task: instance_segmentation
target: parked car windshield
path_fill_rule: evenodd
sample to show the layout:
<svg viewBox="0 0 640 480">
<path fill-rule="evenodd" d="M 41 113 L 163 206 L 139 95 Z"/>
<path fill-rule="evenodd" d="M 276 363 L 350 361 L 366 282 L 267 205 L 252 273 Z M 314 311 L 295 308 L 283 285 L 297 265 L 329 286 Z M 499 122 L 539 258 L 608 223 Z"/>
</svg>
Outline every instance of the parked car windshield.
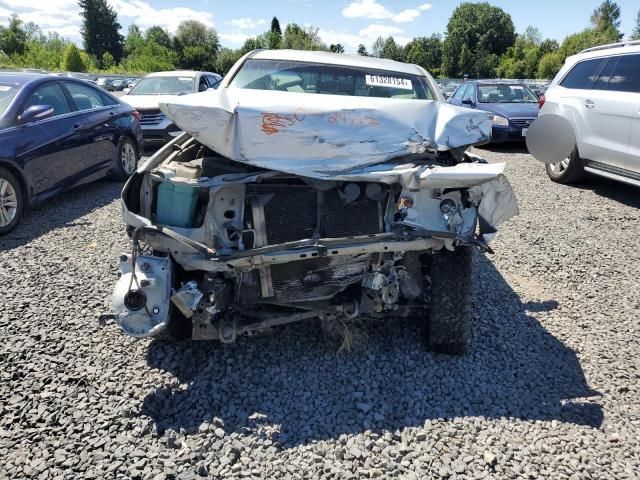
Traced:
<svg viewBox="0 0 640 480">
<path fill-rule="evenodd" d="M 136 85 L 130 90 L 129 95 L 176 95 L 190 93 L 194 93 L 194 77 L 184 76 L 154 76 L 140 79 Z"/>
<path fill-rule="evenodd" d="M 251 59 L 245 62 L 230 84 L 245 89 L 271 90 L 304 93 L 413 99 L 435 99 L 426 78 L 421 76 L 389 71 L 375 70 L 362 67 L 343 66 L 290 61 Z"/>
<path fill-rule="evenodd" d="M 0 82 L 0 117 L 4 114 L 13 99 L 17 93 L 19 89 L 19 85 L 14 83 Z"/>
<path fill-rule="evenodd" d="M 523 85 L 496 84 L 494 85 L 478 85 L 478 99 L 479 103 L 537 103 L 538 100 L 534 93 L 527 87 Z"/>
</svg>

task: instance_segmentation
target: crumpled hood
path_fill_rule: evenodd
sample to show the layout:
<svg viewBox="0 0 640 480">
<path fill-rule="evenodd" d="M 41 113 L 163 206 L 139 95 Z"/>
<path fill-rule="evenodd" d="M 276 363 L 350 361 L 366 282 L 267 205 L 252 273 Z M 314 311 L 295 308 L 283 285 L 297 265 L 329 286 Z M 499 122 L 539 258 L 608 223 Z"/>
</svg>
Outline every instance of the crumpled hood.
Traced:
<svg viewBox="0 0 640 480">
<path fill-rule="evenodd" d="M 264 168 L 315 178 L 336 179 L 345 176 L 350 178 L 376 164 L 378 173 L 385 170 L 383 163 L 406 154 L 434 153 L 484 143 L 490 140 L 492 127 L 489 114 L 434 101 L 345 96 L 228 88 L 172 98 L 160 102 L 160 109 L 182 129 L 204 144 L 225 157 Z"/>
</svg>

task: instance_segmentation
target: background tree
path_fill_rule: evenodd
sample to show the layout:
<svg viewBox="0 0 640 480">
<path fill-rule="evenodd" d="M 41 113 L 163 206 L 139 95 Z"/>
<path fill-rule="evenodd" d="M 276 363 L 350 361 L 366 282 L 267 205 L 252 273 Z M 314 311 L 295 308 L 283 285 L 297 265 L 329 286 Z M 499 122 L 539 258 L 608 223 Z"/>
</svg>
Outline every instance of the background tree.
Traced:
<svg viewBox="0 0 640 480">
<path fill-rule="evenodd" d="M 235 63 L 242 55 L 239 50 L 234 50 L 227 48 L 222 48 L 219 52 L 216 61 L 216 67 L 215 71 L 221 75 L 226 75 L 231 68 Z"/>
<path fill-rule="evenodd" d="M 101 60 L 102 68 L 106 70 L 113 69 L 116 65 L 115 59 L 113 57 L 109 52 L 105 52 Z"/>
<path fill-rule="evenodd" d="M 372 56 L 376 57 L 380 57 L 384 46 L 385 41 L 383 37 L 379 36 L 374 42 L 372 46 Z"/>
<path fill-rule="evenodd" d="M 418 37 L 413 39 L 404 46 L 404 57 L 406 62 L 420 65 L 432 74 L 436 76 L 440 75 L 440 69 L 442 62 L 442 40 L 439 34 L 434 34 L 429 37 Z"/>
<path fill-rule="evenodd" d="M 344 53 L 344 47 L 339 43 L 337 44 L 331 44 L 329 48 L 330 51 L 336 53 Z"/>
<path fill-rule="evenodd" d="M 282 32 L 279 21 L 275 16 L 272 18 L 270 31 L 276 34 L 280 37 L 282 37 Z"/>
<path fill-rule="evenodd" d="M 382 48 L 380 52 L 380 57 L 383 58 L 390 59 L 398 61 L 404 61 L 404 52 L 402 48 L 397 44 L 392 36 L 389 36 L 384 42 Z"/>
<path fill-rule="evenodd" d="M 172 40 L 168 32 L 159 26 L 153 26 L 146 30 L 145 35 L 145 39 L 147 42 L 152 41 L 161 46 L 170 49 L 172 46 Z"/>
<path fill-rule="evenodd" d="M 327 50 L 327 46 L 322 41 L 318 33 L 318 28 L 310 27 L 305 29 L 294 23 L 290 23 L 285 29 L 282 41 L 282 48 L 288 49 L 309 50 Z"/>
<path fill-rule="evenodd" d="M 537 71 L 537 78 L 546 79 L 553 79 L 562 66 L 564 62 L 563 54 L 559 51 L 554 51 L 543 55 L 540 60 Z"/>
<path fill-rule="evenodd" d="M 73 72 L 84 72 L 86 68 L 81 58 L 79 49 L 77 48 L 75 44 L 71 43 L 67 47 L 64 52 L 61 65 L 62 70 Z"/>
<path fill-rule="evenodd" d="M 18 55 L 23 55 L 26 49 L 28 37 L 27 33 L 23 27 L 23 22 L 16 14 L 12 14 L 9 20 L 9 25 L 6 27 L 0 26 L 0 48 L 7 56 Z"/>
<path fill-rule="evenodd" d="M 554 51 L 558 49 L 557 41 L 548 39 L 543 41 L 540 32 L 536 27 L 529 26 L 523 34 L 517 36 L 516 40 L 513 46 L 508 48 L 505 54 L 500 58 L 496 73 L 499 77 L 516 79 L 527 78 L 536 78 L 541 58 L 547 53 Z"/>
<path fill-rule="evenodd" d="M 593 12 L 590 19 L 595 30 L 600 31 L 604 31 L 610 28 L 614 28 L 617 32 L 618 28 L 619 30 L 621 13 L 619 5 L 611 0 L 604 0 Z"/>
<path fill-rule="evenodd" d="M 357 54 L 361 56 L 368 56 L 368 53 L 365 45 L 363 44 L 359 44 L 357 51 Z"/>
<path fill-rule="evenodd" d="M 640 40 L 640 10 L 639 10 L 636 16 L 635 26 L 634 29 L 630 38 L 633 40 Z"/>
<path fill-rule="evenodd" d="M 446 36 L 443 46 L 443 67 L 445 75 L 453 77 L 460 77 L 466 73 L 480 74 L 487 77 L 492 74 L 491 69 L 497 67 L 497 60 L 499 56 L 505 53 L 508 47 L 512 46 L 515 40 L 515 31 L 511 16 L 499 8 L 485 2 L 481 3 L 462 3 L 454 11 L 447 25 Z M 489 55 L 484 59 L 480 54 Z"/>
<path fill-rule="evenodd" d="M 216 31 L 200 22 L 195 20 L 187 20 L 180 23 L 177 29 L 174 41 L 174 45 L 180 56 L 180 64 L 182 68 L 211 70 L 215 68 L 216 56 L 220 47 L 218 36 Z"/>
<path fill-rule="evenodd" d="M 81 37 L 82 35 L 84 49 L 89 53 L 100 60 L 105 52 L 109 52 L 118 63 L 123 55 L 123 38 L 119 31 L 121 27 L 117 20 L 117 14 L 107 2 L 107 0 L 79 0 L 78 4 L 81 10 L 80 14 L 82 18 Z"/>
<path fill-rule="evenodd" d="M 142 47 L 145 42 L 141 29 L 135 24 L 131 24 L 128 28 L 127 34 L 124 41 L 124 50 L 127 55 L 131 54 Z"/>
</svg>

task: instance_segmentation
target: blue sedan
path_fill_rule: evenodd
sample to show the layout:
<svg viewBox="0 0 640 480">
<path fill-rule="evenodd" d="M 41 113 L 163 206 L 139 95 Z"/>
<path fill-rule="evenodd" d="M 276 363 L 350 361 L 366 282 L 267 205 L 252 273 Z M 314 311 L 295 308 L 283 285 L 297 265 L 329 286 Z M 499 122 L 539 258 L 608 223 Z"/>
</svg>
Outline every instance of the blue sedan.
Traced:
<svg viewBox="0 0 640 480">
<path fill-rule="evenodd" d="M 112 95 L 86 81 L 49 75 L 18 73 L 0 73 L 0 235 L 6 234 L 17 225 L 26 207 L 37 203 L 70 188 L 107 176 L 122 180 L 127 178 L 136 170 L 142 138 L 138 112 Z"/>
<path fill-rule="evenodd" d="M 481 81 L 467 81 L 459 87 L 449 100 L 449 103 L 465 107 L 483 110 L 489 112 L 493 121 L 492 136 L 492 142 L 510 142 L 526 140 L 527 129 L 538 116 L 538 98 L 527 86 L 521 83 L 494 81 L 489 80 Z"/>
</svg>

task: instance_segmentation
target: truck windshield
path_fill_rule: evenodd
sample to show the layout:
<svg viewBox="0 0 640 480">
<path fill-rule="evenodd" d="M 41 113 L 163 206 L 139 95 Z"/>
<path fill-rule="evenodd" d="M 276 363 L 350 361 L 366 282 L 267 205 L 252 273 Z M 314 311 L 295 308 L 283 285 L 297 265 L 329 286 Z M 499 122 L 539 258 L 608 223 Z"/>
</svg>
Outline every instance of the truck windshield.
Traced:
<svg viewBox="0 0 640 480">
<path fill-rule="evenodd" d="M 407 99 L 435 100 L 435 96 L 431 90 L 426 77 L 392 71 L 377 70 L 361 67 L 333 65 L 281 60 L 249 59 L 242 66 L 230 84 L 236 87 L 246 89 L 270 90 L 303 93 Z"/>
</svg>

